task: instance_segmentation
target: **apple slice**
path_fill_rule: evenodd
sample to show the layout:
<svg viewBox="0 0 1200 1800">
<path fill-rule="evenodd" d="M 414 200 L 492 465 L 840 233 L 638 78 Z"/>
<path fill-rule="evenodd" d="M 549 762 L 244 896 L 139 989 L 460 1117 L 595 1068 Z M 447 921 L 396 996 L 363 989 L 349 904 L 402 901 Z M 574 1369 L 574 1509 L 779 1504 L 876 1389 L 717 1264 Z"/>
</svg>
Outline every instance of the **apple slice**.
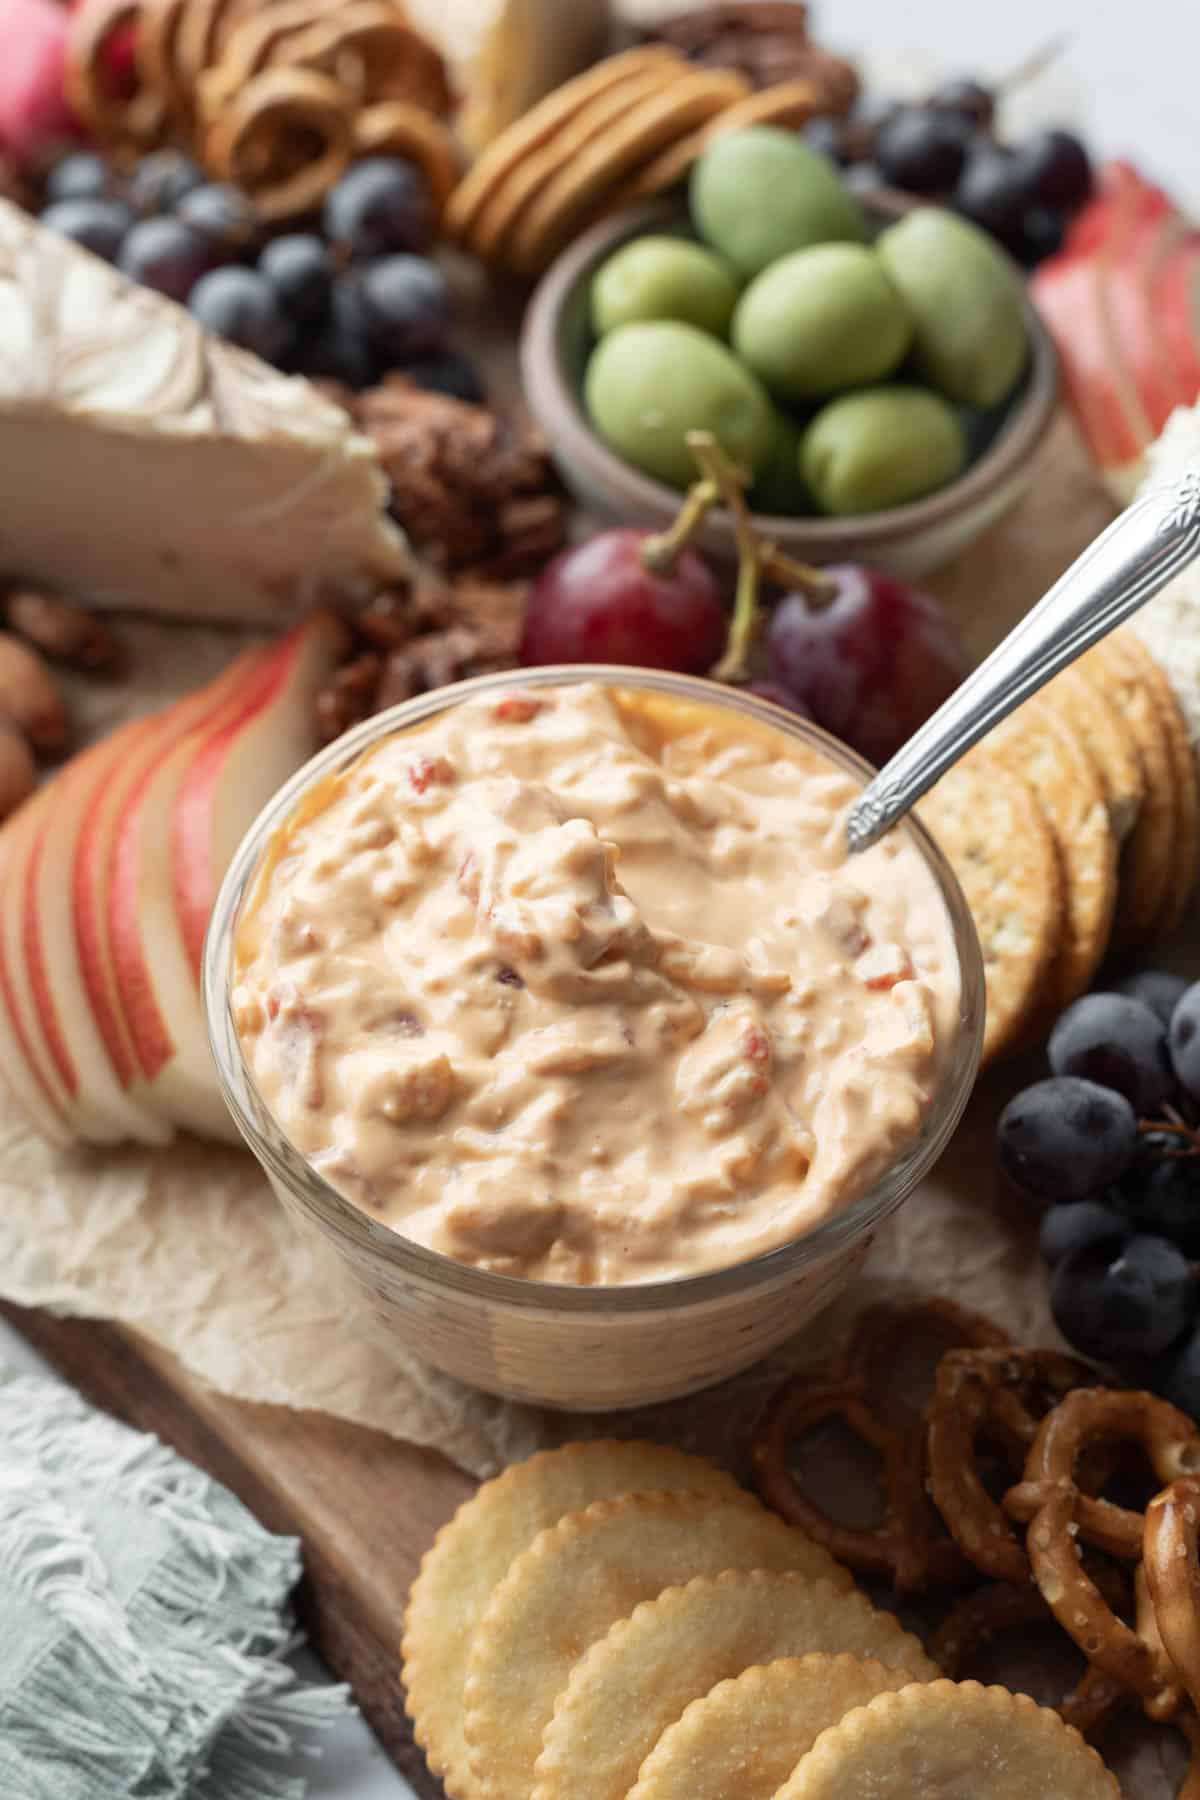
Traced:
<svg viewBox="0 0 1200 1800">
<path fill-rule="evenodd" d="M 156 1101 L 172 1119 L 204 1135 L 237 1138 L 218 1092 L 199 995 L 199 955 L 217 884 L 236 845 L 268 795 L 302 763 L 311 748 L 315 693 L 344 643 L 344 633 L 334 620 L 317 614 L 272 649 L 226 704 L 149 762 L 125 801 L 114 837 L 108 896 L 108 933 L 123 1011 L 143 1074 L 154 1085 Z M 190 924 L 185 934 L 179 897 L 181 883 Z"/>
<path fill-rule="evenodd" d="M 57 1071 L 69 1095 L 71 1116 L 77 1135 L 91 1142 L 112 1143 L 131 1138 L 148 1144 L 165 1144 L 172 1135 L 169 1123 L 151 1111 L 146 1092 L 135 1087 L 138 1072 L 128 1043 L 118 1036 L 111 1045 L 101 1031 L 89 1000 L 74 926 L 70 874 L 80 829 L 154 722 L 138 720 L 72 761 L 47 790 L 24 862 L 20 886 L 21 942 L 32 1002 Z"/>
<path fill-rule="evenodd" d="M 31 1035 L 19 1009 L 13 972 L 3 930 L 0 930 L 0 1073 L 13 1096 L 36 1129 L 50 1141 L 69 1143 L 73 1134 L 56 1092 L 35 1054 Z M 9 889 L 12 858 L 11 840 L 7 832 L 0 835 L 0 895 Z"/>
<path fill-rule="evenodd" d="M 317 693 L 349 641 L 344 626 L 330 614 L 318 614 L 298 627 L 279 645 L 260 691 L 251 696 L 243 713 L 212 734 L 193 760 L 180 786 L 172 823 L 171 857 L 176 907 L 186 952 L 197 982 L 200 978 L 204 939 L 219 886 L 246 831 L 269 800 L 312 754 L 314 704 Z"/>
<path fill-rule="evenodd" d="M 108 781 L 96 789 L 92 805 L 83 813 L 74 845 L 69 854 L 69 886 L 76 959 L 96 1027 L 123 1084 L 146 1083 L 152 1108 L 171 1123 L 176 1122 L 142 1063 L 123 999 L 109 928 L 109 896 L 118 831 L 134 796 L 156 764 L 204 723 L 216 717 L 253 681 L 272 651 L 257 646 L 243 653 L 212 684 L 159 714 L 125 727 L 120 755 L 113 763 Z M 230 1129 L 221 1115 L 221 1135 L 228 1136 Z"/>
</svg>

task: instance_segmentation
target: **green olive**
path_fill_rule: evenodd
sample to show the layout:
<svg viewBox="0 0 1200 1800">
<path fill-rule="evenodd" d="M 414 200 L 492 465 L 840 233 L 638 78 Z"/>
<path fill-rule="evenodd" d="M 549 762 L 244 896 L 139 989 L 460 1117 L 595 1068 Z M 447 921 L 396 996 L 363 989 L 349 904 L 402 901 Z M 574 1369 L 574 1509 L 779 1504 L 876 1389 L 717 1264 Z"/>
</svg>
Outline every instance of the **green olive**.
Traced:
<svg viewBox="0 0 1200 1800">
<path fill-rule="evenodd" d="M 965 468 L 968 452 L 965 432 L 957 413 L 941 397 L 925 389 L 895 384 L 859 390 L 831 401 L 810 421 L 802 445 L 802 471 L 807 485 L 821 511 L 835 515 L 854 515 L 877 511 L 913 501 L 953 480 Z"/>
<path fill-rule="evenodd" d="M 921 374 L 950 399 L 961 405 L 986 409 L 1001 403 L 1014 389 L 1028 361 L 1029 346 L 1018 276 L 991 239 L 974 225 L 940 208 L 922 207 L 882 233 L 875 248 L 916 323 L 914 347 Z"/>
<path fill-rule="evenodd" d="M 813 510 L 801 473 L 801 453 L 802 433 L 798 424 L 786 414 L 776 411 L 774 419 L 774 442 L 771 454 L 749 493 L 749 502 L 754 512 L 774 516 L 794 516 L 809 513 Z"/>
<path fill-rule="evenodd" d="M 906 307 L 877 257 L 868 248 L 839 242 L 797 251 L 775 262 L 754 279 L 741 298 L 734 317 L 732 338 L 736 351 L 777 397 L 801 402 L 883 379 L 899 365 L 911 344 L 912 326 Z"/>
<path fill-rule="evenodd" d="M 689 240 L 665 235 L 650 235 L 628 242 L 607 259 L 592 280 L 591 311 L 594 332 L 600 336 L 620 326 L 640 321 L 673 320 L 689 324 L 720 338 L 726 336 L 740 287 L 733 269 L 712 251 Z"/>
<path fill-rule="evenodd" d="M 661 321 L 624 325 L 604 336 L 592 353 L 585 375 L 584 394 L 587 410 L 598 433 L 613 450 L 644 472 L 681 489 L 689 485 L 699 474 L 685 440 L 692 430 L 709 430 L 732 458 L 754 475 L 766 464 L 775 441 L 771 403 L 757 378 L 714 338 L 688 324 Z"/>
<path fill-rule="evenodd" d="M 862 242 L 867 235 L 864 216 L 857 201 L 844 184 L 833 164 L 793 133 L 771 127 L 752 127 L 719 136 L 696 162 L 690 181 L 690 205 L 693 221 L 700 235 L 745 275 L 755 275 L 782 256 L 818 243 L 843 240 Z"/>
</svg>

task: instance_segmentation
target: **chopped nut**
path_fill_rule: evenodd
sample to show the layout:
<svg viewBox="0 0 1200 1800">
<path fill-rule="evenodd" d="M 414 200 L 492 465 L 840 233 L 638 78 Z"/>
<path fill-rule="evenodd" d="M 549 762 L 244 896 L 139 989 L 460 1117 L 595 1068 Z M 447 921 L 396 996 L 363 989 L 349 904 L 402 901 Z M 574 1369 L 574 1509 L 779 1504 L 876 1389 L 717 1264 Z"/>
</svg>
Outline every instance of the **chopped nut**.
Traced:
<svg viewBox="0 0 1200 1800">
<path fill-rule="evenodd" d="M 374 439 L 393 488 L 393 509 L 414 545 L 444 570 L 478 569 L 501 579 L 533 573 L 564 542 L 566 510 L 541 434 L 526 421 L 509 421 L 488 408 L 417 388 L 397 373 L 356 398 L 355 417 L 361 429 Z"/>
<path fill-rule="evenodd" d="M 39 655 L 16 637 L 0 631 L 0 716 L 24 733 L 35 750 L 52 755 L 61 752 L 67 744 L 69 732 L 65 704 L 57 682 Z"/>
<path fill-rule="evenodd" d="M 317 726 L 323 742 L 331 742 L 353 726 L 371 716 L 378 708 L 376 700 L 382 661 L 377 654 L 367 652 L 338 670 L 329 685 L 318 694 L 316 704 Z"/>
<path fill-rule="evenodd" d="M 83 607 L 54 596 L 27 589 L 16 589 L 9 594 L 3 607 L 8 625 L 47 656 L 90 671 L 113 671 L 120 662 L 119 644 L 106 624 Z"/>
<path fill-rule="evenodd" d="M 384 651 L 396 649 L 408 642 L 414 631 L 412 602 L 409 595 L 397 590 L 386 590 L 376 596 L 365 610 L 355 615 L 352 622 L 355 630 L 377 648 Z"/>
</svg>

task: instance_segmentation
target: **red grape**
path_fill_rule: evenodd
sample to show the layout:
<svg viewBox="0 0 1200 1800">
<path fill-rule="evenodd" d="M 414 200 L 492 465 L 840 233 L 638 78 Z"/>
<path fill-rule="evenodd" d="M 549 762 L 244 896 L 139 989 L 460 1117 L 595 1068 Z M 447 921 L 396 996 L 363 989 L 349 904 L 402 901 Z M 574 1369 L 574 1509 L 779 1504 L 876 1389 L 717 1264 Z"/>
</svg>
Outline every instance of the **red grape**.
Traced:
<svg viewBox="0 0 1200 1800">
<path fill-rule="evenodd" d="M 726 641 L 727 617 L 719 586 L 710 568 L 694 550 L 683 549 L 668 572 L 657 573 L 647 566 L 642 553 L 655 534 L 630 528 L 602 532 L 581 545 L 562 552 L 548 564 L 530 591 L 521 653 L 524 664 L 600 662 L 669 669 L 689 673 L 706 673 L 720 657 Z"/>
<path fill-rule="evenodd" d="M 956 688 L 968 670 L 967 659 L 946 615 L 932 598 L 875 569 L 847 564 L 826 570 L 836 583 L 836 597 L 820 609 L 798 593 L 786 596 L 773 613 L 767 640 L 772 677 L 807 706 L 814 720 L 875 764 L 885 762 Z"/>
</svg>

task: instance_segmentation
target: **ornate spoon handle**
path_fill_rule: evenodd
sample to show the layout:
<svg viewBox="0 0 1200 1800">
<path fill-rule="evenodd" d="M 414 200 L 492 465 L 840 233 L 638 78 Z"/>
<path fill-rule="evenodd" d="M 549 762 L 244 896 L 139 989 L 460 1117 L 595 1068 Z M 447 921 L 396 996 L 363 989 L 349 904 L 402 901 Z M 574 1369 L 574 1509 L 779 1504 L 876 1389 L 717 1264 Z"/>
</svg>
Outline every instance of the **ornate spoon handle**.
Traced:
<svg viewBox="0 0 1200 1800">
<path fill-rule="evenodd" d="M 847 830 L 851 851 L 863 850 L 880 838 L 981 738 L 1064 668 L 1148 601 L 1200 555 L 1200 470 L 1190 470 L 1175 483 L 1151 490 L 1133 502 L 1083 553 L 1030 612 L 871 781 L 849 814 Z"/>
</svg>

